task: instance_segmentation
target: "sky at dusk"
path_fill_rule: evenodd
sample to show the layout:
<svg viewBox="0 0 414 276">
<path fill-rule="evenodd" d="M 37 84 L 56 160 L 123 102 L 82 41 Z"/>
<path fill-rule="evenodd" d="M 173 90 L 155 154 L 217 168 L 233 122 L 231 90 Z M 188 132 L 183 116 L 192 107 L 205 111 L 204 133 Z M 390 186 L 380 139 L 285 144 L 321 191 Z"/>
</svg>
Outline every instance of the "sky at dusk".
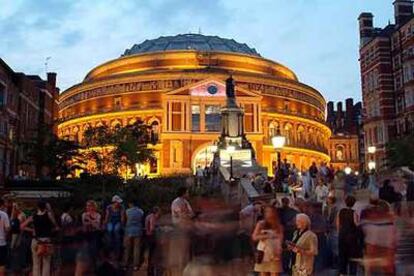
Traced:
<svg viewBox="0 0 414 276">
<path fill-rule="evenodd" d="M 63 90 L 81 81 L 89 70 L 106 61 L 119 57 L 126 49 L 137 43 L 164 35 L 172 35 L 192 32 L 231 38 L 255 48 L 264 57 L 280 62 L 295 71 L 301 81 L 321 91 L 327 100 L 342 100 L 348 97 L 360 99 L 360 84 L 358 58 L 358 46 L 359 42 L 357 17 L 362 12 L 368 11 L 374 14 L 374 24 L 378 27 L 383 27 L 390 19 L 393 23 L 393 11 L 392 0 L 218 0 L 81 0 L 74 1 L 64 0 L 0 0 L 0 57 L 16 71 L 22 71 L 28 74 L 45 74 L 45 58 L 51 57 L 48 63 L 48 70 L 58 72 L 58 84 Z"/>
</svg>

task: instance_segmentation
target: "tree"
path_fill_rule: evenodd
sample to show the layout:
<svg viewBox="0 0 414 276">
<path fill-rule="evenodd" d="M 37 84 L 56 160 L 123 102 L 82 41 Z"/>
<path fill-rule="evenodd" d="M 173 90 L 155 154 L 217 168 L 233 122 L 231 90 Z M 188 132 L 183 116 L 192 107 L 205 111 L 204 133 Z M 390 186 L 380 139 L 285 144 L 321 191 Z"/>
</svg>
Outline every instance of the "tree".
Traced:
<svg viewBox="0 0 414 276">
<path fill-rule="evenodd" d="M 402 167 L 403 166 L 407 166 L 411 169 L 414 169 L 414 135 L 410 135 L 402 138 L 393 140 L 386 145 L 386 152 L 388 165 L 392 168 Z"/>
<path fill-rule="evenodd" d="M 135 164 L 140 163 L 145 163 L 155 158 L 152 149 L 148 148 L 148 144 L 151 142 L 150 131 L 150 127 L 141 121 L 137 121 L 134 125 L 121 126 L 117 126 L 113 128 L 102 126 L 95 128 L 89 128 L 84 133 L 84 143 L 87 149 L 88 147 L 87 154 L 90 159 L 94 161 L 98 172 L 102 174 L 110 172 L 116 174 L 120 174 L 120 168 L 124 168 L 126 172 L 129 168 L 136 173 L 135 168 Z"/>
<path fill-rule="evenodd" d="M 27 149 L 26 163 L 33 164 L 36 168 L 36 173 L 39 178 L 45 177 L 42 172 L 44 168 L 48 168 L 50 177 L 55 178 L 59 176 L 63 178 L 72 173 L 77 169 L 83 168 L 84 162 L 80 152 L 81 146 L 75 142 L 57 137 L 52 131 L 51 127 L 44 126 L 38 130 L 38 136 L 23 145 Z"/>
</svg>

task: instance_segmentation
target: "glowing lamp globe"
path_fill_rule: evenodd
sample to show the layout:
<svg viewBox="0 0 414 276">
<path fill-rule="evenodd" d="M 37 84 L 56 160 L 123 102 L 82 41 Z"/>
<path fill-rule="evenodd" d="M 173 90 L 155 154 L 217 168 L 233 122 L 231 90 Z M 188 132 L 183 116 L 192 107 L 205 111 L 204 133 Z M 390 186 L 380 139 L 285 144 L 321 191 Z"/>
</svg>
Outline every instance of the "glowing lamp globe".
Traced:
<svg viewBox="0 0 414 276">
<path fill-rule="evenodd" d="M 275 149 L 279 149 L 283 148 L 286 142 L 286 137 L 279 135 L 275 135 L 277 136 L 272 137 L 272 144 Z"/>
<path fill-rule="evenodd" d="M 368 153 L 373 154 L 375 154 L 376 151 L 376 147 L 374 146 L 369 146 L 368 149 Z"/>
<path fill-rule="evenodd" d="M 345 174 L 349 175 L 352 171 L 353 170 L 349 167 L 346 167 L 344 170 Z"/>
</svg>

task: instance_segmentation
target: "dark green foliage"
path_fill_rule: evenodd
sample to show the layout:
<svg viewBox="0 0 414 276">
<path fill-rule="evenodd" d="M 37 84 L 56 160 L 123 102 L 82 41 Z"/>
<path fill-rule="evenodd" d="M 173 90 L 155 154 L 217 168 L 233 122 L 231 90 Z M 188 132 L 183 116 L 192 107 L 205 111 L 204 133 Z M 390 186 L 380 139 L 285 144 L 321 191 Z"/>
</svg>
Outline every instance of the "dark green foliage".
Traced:
<svg viewBox="0 0 414 276">
<path fill-rule="evenodd" d="M 392 141 L 386 145 L 387 163 L 392 168 L 407 166 L 411 169 L 414 169 L 414 135 L 411 135 L 398 139 Z"/>
<path fill-rule="evenodd" d="M 159 178 L 135 180 L 131 180 L 125 183 L 121 177 L 106 175 L 93 175 L 78 179 L 66 179 L 63 186 L 70 187 L 73 191 L 73 196 L 70 200 L 70 204 L 76 209 L 83 209 L 86 201 L 89 199 L 93 199 L 99 202 L 109 203 L 113 195 L 117 194 L 122 197 L 125 201 L 132 200 L 138 202 L 139 206 L 145 210 L 148 211 L 155 206 L 159 206 L 166 210 L 168 209 L 172 201 L 176 196 L 178 188 L 186 184 L 187 176 L 163 177 Z M 102 191 L 102 183 L 105 183 L 106 188 L 104 194 Z"/>
</svg>

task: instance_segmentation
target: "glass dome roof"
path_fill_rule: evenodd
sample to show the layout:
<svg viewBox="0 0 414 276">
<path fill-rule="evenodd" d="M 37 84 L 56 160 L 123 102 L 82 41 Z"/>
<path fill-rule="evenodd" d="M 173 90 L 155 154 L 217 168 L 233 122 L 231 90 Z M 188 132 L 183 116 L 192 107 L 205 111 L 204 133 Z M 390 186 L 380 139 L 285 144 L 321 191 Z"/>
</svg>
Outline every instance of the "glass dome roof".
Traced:
<svg viewBox="0 0 414 276">
<path fill-rule="evenodd" d="M 246 44 L 239 43 L 232 39 L 227 39 L 216 36 L 211 36 L 199 34 L 180 34 L 173 36 L 162 36 L 156 39 L 146 40 L 142 43 L 133 45 L 130 49 L 126 49 L 122 56 L 127 56 L 137 54 L 154 52 L 158 52 L 180 50 L 189 50 L 208 51 L 227 52 L 238 53 L 256 56 L 261 56 L 254 48 L 251 48 Z"/>
</svg>

